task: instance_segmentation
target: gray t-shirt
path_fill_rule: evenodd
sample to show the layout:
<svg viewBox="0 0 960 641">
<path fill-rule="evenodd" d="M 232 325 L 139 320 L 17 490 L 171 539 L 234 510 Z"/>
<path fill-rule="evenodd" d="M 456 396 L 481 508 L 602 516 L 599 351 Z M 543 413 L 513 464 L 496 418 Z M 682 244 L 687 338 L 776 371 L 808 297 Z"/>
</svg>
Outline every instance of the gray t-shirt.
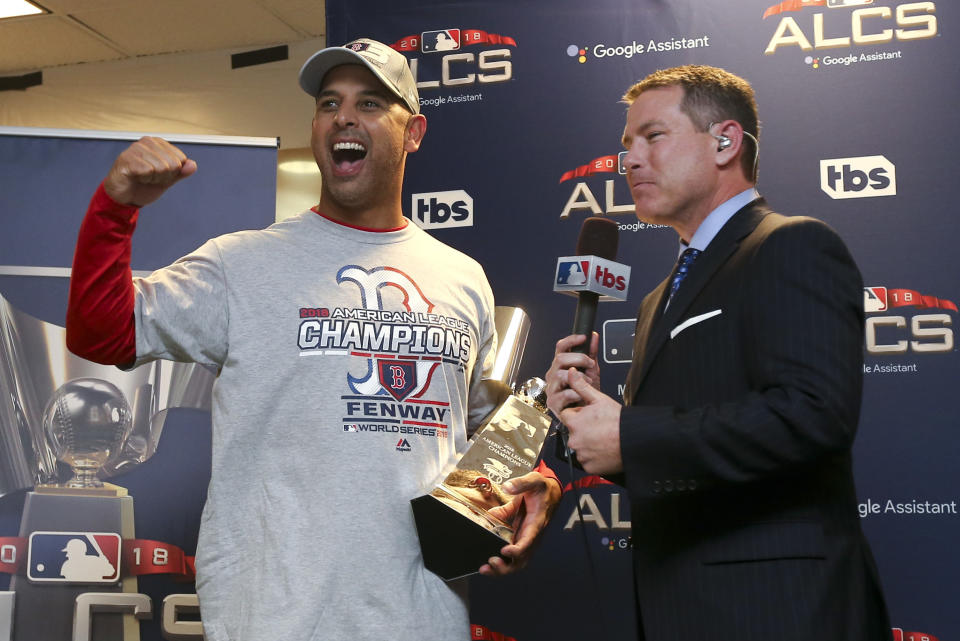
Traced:
<svg viewBox="0 0 960 641">
<path fill-rule="evenodd" d="M 468 432 L 490 407 L 473 407 L 468 419 L 468 399 L 492 362 L 496 342 L 491 289 L 479 264 L 409 224 L 401 231 L 371 232 L 340 225 L 308 211 L 262 230 L 240 232 L 213 239 L 192 254 L 136 283 L 137 364 L 159 358 L 202 363 L 220 372 L 213 390 L 213 448 L 212 475 L 197 550 L 197 587 L 206 634 L 209 641 L 310 641 L 319 639 L 448 641 L 469 636 L 463 586 L 448 585 L 424 568 L 408 500 L 427 492 L 466 447 Z"/>
</svg>

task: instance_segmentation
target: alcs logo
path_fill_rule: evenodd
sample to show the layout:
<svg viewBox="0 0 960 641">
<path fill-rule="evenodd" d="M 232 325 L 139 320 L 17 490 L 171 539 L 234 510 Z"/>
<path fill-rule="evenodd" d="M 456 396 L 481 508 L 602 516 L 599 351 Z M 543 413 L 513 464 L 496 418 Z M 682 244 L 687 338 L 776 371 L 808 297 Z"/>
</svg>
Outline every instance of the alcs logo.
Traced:
<svg viewBox="0 0 960 641">
<path fill-rule="evenodd" d="M 473 226 L 473 198 L 462 189 L 449 191 L 412 194 L 411 218 L 423 229 Z"/>
<path fill-rule="evenodd" d="M 432 62 L 429 70 L 421 70 L 419 58 L 409 58 L 409 65 L 419 90 L 458 87 L 469 85 L 505 82 L 512 79 L 512 53 L 510 48 L 489 49 L 476 53 L 462 50 L 466 47 L 480 45 L 497 45 L 505 47 L 517 47 L 517 43 L 512 37 L 488 32 L 473 28 L 446 28 L 446 29 L 427 31 L 405 37 L 392 44 L 392 48 L 403 53 L 416 52 L 427 54 L 442 53 L 439 61 L 440 80 L 428 80 L 421 77 L 437 70 Z"/>
<path fill-rule="evenodd" d="M 602 206 L 587 182 L 581 181 L 576 183 L 560 214 L 561 219 L 569 217 L 571 212 L 578 211 L 588 212 L 592 216 L 627 214 L 635 214 L 635 206 L 633 202 L 621 204 L 615 203 L 615 184 L 621 182 L 611 178 L 604 181 L 604 205 Z M 558 182 L 563 183 L 572 179 L 589 177 L 600 174 L 626 174 L 624 159 L 626 152 L 622 151 L 615 155 L 602 156 L 594 159 L 589 163 L 564 172 Z"/>
<path fill-rule="evenodd" d="M 833 199 L 839 199 L 873 197 L 897 195 L 895 165 L 881 155 L 863 157 L 827 159 L 820 161 L 821 189 Z"/>
<path fill-rule="evenodd" d="M 875 46 L 891 42 L 895 39 L 902 41 L 934 38 L 938 35 L 938 29 L 935 3 L 927 1 L 902 4 L 893 8 L 887 6 L 867 7 L 856 9 L 851 12 L 849 25 L 842 25 L 839 12 L 827 11 L 830 18 L 828 23 L 824 13 L 812 13 L 812 23 L 805 31 L 794 17 L 786 16 L 781 19 L 764 53 L 768 55 L 776 53 L 778 47 L 796 46 L 805 52 L 822 49 L 858 46 Z M 762 18 L 782 13 L 798 11 L 808 7 L 847 8 L 853 6 L 872 4 L 872 0 L 785 0 L 781 3 L 768 7 Z M 890 28 L 892 19 L 897 28 Z M 810 32 L 813 36 L 813 43 L 808 36 Z"/>
<path fill-rule="evenodd" d="M 909 318 L 904 315 L 867 316 L 865 330 L 866 349 L 869 354 L 905 354 L 909 351 L 920 353 L 950 353 L 954 347 L 953 319 L 948 313 L 942 312 L 917 314 Z M 952 301 L 922 294 L 915 290 L 874 286 L 864 288 L 864 311 L 868 314 L 886 312 L 892 308 L 915 307 L 927 310 L 948 310 L 958 313 L 958 306 Z"/>
</svg>

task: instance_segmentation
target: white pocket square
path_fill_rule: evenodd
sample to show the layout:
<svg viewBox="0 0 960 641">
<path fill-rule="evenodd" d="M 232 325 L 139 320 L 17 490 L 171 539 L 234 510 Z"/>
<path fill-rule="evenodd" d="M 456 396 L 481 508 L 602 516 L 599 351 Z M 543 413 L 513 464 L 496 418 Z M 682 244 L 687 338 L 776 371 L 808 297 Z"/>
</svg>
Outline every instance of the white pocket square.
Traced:
<svg viewBox="0 0 960 641">
<path fill-rule="evenodd" d="M 681 332 L 692 325 L 699 323 L 722 313 L 722 309 L 719 309 L 689 318 L 671 330 L 670 337 L 672 339 Z"/>
</svg>

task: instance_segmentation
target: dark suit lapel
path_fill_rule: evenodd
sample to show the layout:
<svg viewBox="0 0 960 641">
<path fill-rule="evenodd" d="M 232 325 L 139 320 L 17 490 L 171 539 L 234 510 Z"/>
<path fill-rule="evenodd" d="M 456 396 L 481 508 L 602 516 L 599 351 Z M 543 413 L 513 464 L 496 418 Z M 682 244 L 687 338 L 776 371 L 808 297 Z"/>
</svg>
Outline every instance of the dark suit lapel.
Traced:
<svg viewBox="0 0 960 641">
<path fill-rule="evenodd" d="M 633 359 L 625 390 L 625 397 L 631 399 L 646 376 L 654 359 L 668 338 L 671 330 L 680 322 L 687 310 L 716 272 L 738 248 L 742 239 L 751 233 L 769 211 L 764 200 L 760 198 L 748 204 L 731 217 L 714 238 L 704 252 L 696 261 L 666 311 L 662 312 L 667 285 L 666 279 L 648 298 L 658 293 L 655 305 L 647 305 L 649 301 L 645 299 L 638 322 L 635 338 Z"/>
<path fill-rule="evenodd" d="M 625 383 L 623 398 L 626 404 L 630 404 L 640 376 L 641 365 L 645 360 L 645 353 L 652 326 L 661 314 L 664 298 L 668 288 L 670 276 L 660 283 L 656 288 L 645 297 L 641 304 L 635 328 L 631 365 Z"/>
</svg>

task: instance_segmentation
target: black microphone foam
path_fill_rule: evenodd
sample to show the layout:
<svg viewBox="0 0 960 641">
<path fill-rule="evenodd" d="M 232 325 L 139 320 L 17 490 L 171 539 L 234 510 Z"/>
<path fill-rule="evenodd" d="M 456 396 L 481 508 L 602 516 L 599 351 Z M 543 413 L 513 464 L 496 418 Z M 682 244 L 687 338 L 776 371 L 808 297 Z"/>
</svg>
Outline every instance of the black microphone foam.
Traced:
<svg viewBox="0 0 960 641">
<path fill-rule="evenodd" d="M 608 260 L 615 261 L 618 245 L 618 224 L 608 218 L 598 217 L 588 217 L 583 223 L 578 238 L 576 250 L 576 255 L 593 255 Z"/>
<path fill-rule="evenodd" d="M 618 247 L 618 224 L 608 218 L 598 217 L 589 217 L 583 222 L 577 242 L 576 255 L 581 256 L 591 255 L 608 260 L 615 261 Z M 573 352 L 588 353 L 595 321 L 599 294 L 592 292 L 579 292 L 577 306 L 572 334 L 586 335 L 584 343 L 573 348 Z M 592 276 L 587 274 L 587 279 Z"/>
</svg>

